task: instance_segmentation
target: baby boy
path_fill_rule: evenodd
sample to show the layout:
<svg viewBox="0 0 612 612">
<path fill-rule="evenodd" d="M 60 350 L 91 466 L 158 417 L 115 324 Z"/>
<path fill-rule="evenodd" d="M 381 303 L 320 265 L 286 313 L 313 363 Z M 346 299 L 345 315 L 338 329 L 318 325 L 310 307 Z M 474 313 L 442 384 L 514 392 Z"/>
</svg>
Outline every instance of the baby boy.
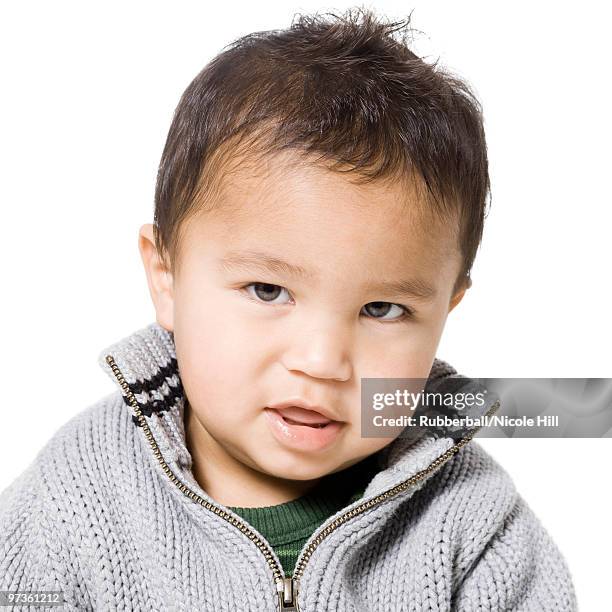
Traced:
<svg viewBox="0 0 612 612">
<path fill-rule="evenodd" d="M 418 58 L 395 33 L 407 24 L 384 22 L 368 11 L 350 11 L 342 16 L 302 16 L 287 29 L 244 36 L 217 56 L 191 82 L 176 109 L 159 168 L 153 222 L 140 228 L 139 246 L 157 321 L 102 350 L 99 362 L 117 384 L 115 392 L 72 419 L 50 441 L 27 471 L 1 495 L 1 590 L 58 592 L 67 609 L 314 611 L 487 610 L 575 611 L 575 594 L 564 558 L 505 472 L 468 433 L 465 437 L 366 437 L 360 429 L 362 378 L 416 378 L 442 380 L 457 373 L 435 356 L 447 318 L 470 286 L 470 272 L 482 234 L 490 182 L 481 107 L 465 82 Z"/>
</svg>

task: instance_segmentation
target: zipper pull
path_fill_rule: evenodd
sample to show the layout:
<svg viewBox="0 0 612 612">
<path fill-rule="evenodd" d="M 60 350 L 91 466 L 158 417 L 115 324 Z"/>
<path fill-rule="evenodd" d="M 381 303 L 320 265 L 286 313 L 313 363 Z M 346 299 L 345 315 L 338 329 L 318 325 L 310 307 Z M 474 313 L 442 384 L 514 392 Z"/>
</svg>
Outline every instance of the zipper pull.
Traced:
<svg viewBox="0 0 612 612">
<path fill-rule="evenodd" d="M 300 612 L 297 601 L 299 581 L 291 577 L 286 577 L 277 583 L 278 596 L 279 600 L 279 612 Z"/>
</svg>

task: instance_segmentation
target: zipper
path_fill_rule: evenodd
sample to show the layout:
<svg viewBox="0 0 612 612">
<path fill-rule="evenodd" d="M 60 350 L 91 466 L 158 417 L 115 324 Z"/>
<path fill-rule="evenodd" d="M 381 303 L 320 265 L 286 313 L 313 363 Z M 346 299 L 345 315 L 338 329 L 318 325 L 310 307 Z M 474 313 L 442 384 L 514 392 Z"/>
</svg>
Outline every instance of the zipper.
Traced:
<svg viewBox="0 0 612 612">
<path fill-rule="evenodd" d="M 404 491 L 446 462 L 471 440 L 480 427 L 473 429 L 425 468 L 406 480 L 348 511 L 337 518 L 325 528 L 318 532 L 316 536 L 300 553 L 292 577 L 285 577 L 282 568 L 276 561 L 272 550 L 267 543 L 244 522 L 232 516 L 220 507 L 202 498 L 181 481 L 167 464 L 156 442 L 134 395 L 111 354 L 107 355 L 105 359 L 124 392 L 162 469 L 183 494 L 236 527 L 243 533 L 259 548 L 272 572 L 276 586 L 279 612 L 301 612 L 298 603 L 299 584 L 307 563 L 317 546 L 331 533 L 341 525 L 358 515 Z M 487 417 L 496 411 L 500 404 L 499 398 L 483 416 Z"/>
</svg>

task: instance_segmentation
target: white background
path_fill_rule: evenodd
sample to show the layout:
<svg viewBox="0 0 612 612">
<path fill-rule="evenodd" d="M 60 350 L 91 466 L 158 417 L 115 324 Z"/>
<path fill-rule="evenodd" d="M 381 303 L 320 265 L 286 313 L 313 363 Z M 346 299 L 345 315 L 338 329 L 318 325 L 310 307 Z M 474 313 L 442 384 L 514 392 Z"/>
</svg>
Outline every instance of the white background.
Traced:
<svg viewBox="0 0 612 612">
<path fill-rule="evenodd" d="M 294 13 L 346 8 L 352 4 L 287 3 L 123 2 L 5 2 L 0 20 L 2 213 L 0 250 L 2 258 L 2 367 L 4 392 L 0 436 L 0 490 L 17 477 L 49 438 L 66 420 L 116 388 L 95 361 L 102 348 L 155 320 L 137 248 L 138 226 L 152 221 L 155 174 L 172 115 L 181 93 L 204 64 L 233 39 L 251 31 L 287 27 Z M 381 15 L 403 19 L 413 7 L 412 25 L 420 30 L 413 49 L 430 61 L 437 59 L 470 82 L 483 104 L 489 149 L 493 199 L 469 293 L 450 316 L 437 354 L 464 374 L 481 377 L 612 377 L 610 307 L 611 220 L 610 165 L 609 17 L 601 3 L 388 2 L 369 3 Z M 481 443 L 502 463 L 569 561 L 582 612 L 610 609 L 610 439 L 497 440 L 481 438 Z"/>
</svg>

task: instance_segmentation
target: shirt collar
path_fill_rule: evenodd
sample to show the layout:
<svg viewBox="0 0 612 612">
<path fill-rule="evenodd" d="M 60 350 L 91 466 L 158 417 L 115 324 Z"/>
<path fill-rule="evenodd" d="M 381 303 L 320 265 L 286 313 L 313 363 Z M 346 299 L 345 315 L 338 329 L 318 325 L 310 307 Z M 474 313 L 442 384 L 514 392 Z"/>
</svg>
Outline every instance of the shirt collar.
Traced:
<svg viewBox="0 0 612 612">
<path fill-rule="evenodd" d="M 125 389 L 120 383 L 107 360 L 109 354 L 121 372 L 128 388 L 134 395 L 165 461 L 177 474 L 195 488 L 199 488 L 191 472 L 192 459 L 186 444 L 184 421 L 185 396 L 176 357 L 173 333 L 154 322 L 107 346 L 99 353 L 98 363 L 120 389 L 127 409 L 132 411 Z M 447 428 L 430 428 L 413 437 L 399 436 L 379 453 L 380 470 L 365 490 L 364 497 L 386 490 L 425 468 L 441 454 L 454 444 L 458 436 Z M 427 382 L 427 389 L 442 390 L 472 380 L 460 375 L 449 363 L 435 358 Z M 493 402 L 491 398 L 470 413 L 472 417 L 481 416 L 489 410 Z M 460 414 L 451 406 L 444 409 L 447 414 Z M 138 420 L 132 413 L 133 426 L 139 427 Z"/>
</svg>

